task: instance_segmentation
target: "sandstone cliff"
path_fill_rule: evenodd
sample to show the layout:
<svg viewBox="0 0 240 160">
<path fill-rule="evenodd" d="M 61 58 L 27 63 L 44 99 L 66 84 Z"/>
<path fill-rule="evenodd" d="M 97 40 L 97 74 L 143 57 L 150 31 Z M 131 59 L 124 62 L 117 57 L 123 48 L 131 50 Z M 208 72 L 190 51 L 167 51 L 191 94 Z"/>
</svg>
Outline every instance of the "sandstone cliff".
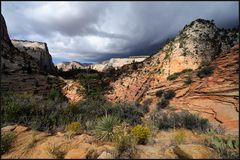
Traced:
<svg viewBox="0 0 240 160">
<path fill-rule="evenodd" d="M 12 43 L 16 48 L 22 52 L 28 53 L 28 54 L 34 58 L 35 58 L 39 65 L 40 69 L 47 72 L 52 74 L 56 73 L 56 69 L 52 61 L 52 58 L 48 50 L 47 44 L 43 42 L 30 41 L 24 40 L 12 40 Z"/>
<path fill-rule="evenodd" d="M 84 69 L 85 68 L 81 63 L 74 61 L 70 62 L 64 62 L 56 64 L 56 67 L 60 70 L 64 71 L 68 71 L 72 69 Z"/>
<path fill-rule="evenodd" d="M 149 98 L 155 100 L 151 107 L 156 107 L 156 103 L 157 97 L 149 97 L 149 94 L 155 95 L 156 91 L 161 88 L 164 90 L 172 89 L 177 92 L 177 97 L 171 101 L 177 108 L 187 108 L 191 111 L 197 112 L 204 116 L 208 117 L 213 123 L 220 124 L 233 134 L 237 132 L 238 128 L 237 126 L 239 110 L 237 106 L 239 105 L 238 100 L 239 96 L 238 87 L 238 74 L 237 70 L 239 66 L 237 64 L 239 60 L 238 55 L 238 45 L 230 51 L 230 48 L 239 43 L 238 39 L 239 33 L 234 30 L 221 30 L 216 27 L 213 22 L 198 19 L 185 27 L 175 38 L 164 46 L 157 54 L 153 55 L 140 63 L 127 65 L 122 68 L 122 73 L 115 82 L 112 83 L 113 90 L 105 96 L 111 101 L 120 101 L 124 102 L 135 101 L 142 102 Z M 195 83 L 190 84 L 195 86 L 195 91 L 191 89 L 189 94 L 189 86 L 184 85 L 183 79 L 177 79 L 182 83 L 170 83 L 167 79 L 168 76 L 174 73 L 183 71 L 185 69 L 192 69 L 195 76 L 191 77 Z M 213 75 L 206 79 L 196 78 L 196 70 L 203 65 L 209 63 L 215 68 Z M 182 90 L 179 94 L 177 90 Z M 192 92 L 197 92 L 192 95 L 191 94 Z"/>
<path fill-rule="evenodd" d="M 137 62 L 141 62 L 145 60 L 145 59 L 149 57 L 147 56 L 131 56 L 127 58 L 111 58 L 110 60 L 104 61 L 101 63 L 100 64 L 96 64 L 90 65 L 90 68 L 96 70 L 100 72 L 103 72 L 109 68 L 112 67 L 116 69 L 118 69 L 124 66 L 124 65 L 131 64 Z"/>
<path fill-rule="evenodd" d="M 61 90 L 61 86 L 64 86 L 64 81 L 52 75 L 48 75 L 40 69 L 38 61 L 33 57 L 27 53 L 23 52 L 18 49 L 14 47 L 8 35 L 6 24 L 3 16 L 1 14 L 1 50 L 2 48 L 1 57 L 1 92 L 9 91 L 14 92 L 14 91 L 19 92 L 30 92 L 41 95 L 46 96 L 50 93 L 49 92 L 54 84 L 57 86 L 58 90 Z"/>
</svg>

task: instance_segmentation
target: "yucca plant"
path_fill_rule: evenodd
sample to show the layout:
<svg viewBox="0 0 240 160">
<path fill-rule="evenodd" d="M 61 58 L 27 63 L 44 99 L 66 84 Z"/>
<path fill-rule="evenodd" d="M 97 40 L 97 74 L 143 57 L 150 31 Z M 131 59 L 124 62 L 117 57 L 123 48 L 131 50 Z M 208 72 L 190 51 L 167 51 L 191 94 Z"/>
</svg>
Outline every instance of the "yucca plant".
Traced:
<svg viewBox="0 0 240 160">
<path fill-rule="evenodd" d="M 109 140 L 111 141 L 113 137 L 113 130 L 114 126 L 118 125 L 120 121 L 118 117 L 110 115 L 105 115 L 107 116 L 102 117 L 98 119 L 97 118 L 97 123 L 95 129 L 96 127 L 96 134 L 99 140 Z"/>
</svg>

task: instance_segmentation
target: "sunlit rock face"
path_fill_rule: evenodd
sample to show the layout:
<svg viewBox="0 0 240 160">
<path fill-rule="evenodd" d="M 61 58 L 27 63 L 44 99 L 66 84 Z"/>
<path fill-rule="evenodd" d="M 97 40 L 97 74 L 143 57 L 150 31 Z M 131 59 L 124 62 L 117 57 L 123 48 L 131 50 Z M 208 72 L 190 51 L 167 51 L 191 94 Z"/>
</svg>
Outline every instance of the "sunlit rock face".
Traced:
<svg viewBox="0 0 240 160">
<path fill-rule="evenodd" d="M 86 67 L 84 66 L 80 63 L 75 61 L 71 61 L 73 62 L 64 62 L 56 64 L 56 67 L 60 70 L 64 71 L 68 71 L 72 69 L 83 69 Z"/>
<path fill-rule="evenodd" d="M 90 65 L 90 68 L 96 70 L 100 72 L 103 72 L 109 68 L 112 67 L 116 69 L 119 69 L 125 65 L 130 64 L 137 62 L 141 62 L 145 60 L 145 59 L 149 57 L 150 56 L 131 56 L 127 58 L 112 58 L 109 60 L 101 62 L 103 63 Z"/>
<path fill-rule="evenodd" d="M 50 73 L 54 73 L 56 72 L 56 68 L 53 63 L 52 60 L 52 58 L 48 50 L 47 44 L 43 42 L 30 41 L 22 40 L 12 40 L 12 44 L 18 49 L 22 52 L 28 53 L 28 54 L 34 58 L 35 58 L 39 65 L 40 69 Z"/>
<path fill-rule="evenodd" d="M 155 94 L 157 90 L 166 90 L 173 89 L 177 95 L 171 102 L 176 108 L 190 110 L 190 111 L 199 113 L 213 122 L 226 128 L 226 130 L 234 134 L 237 134 L 238 128 L 238 117 L 239 113 L 238 102 L 239 94 L 238 89 L 239 85 L 238 72 L 239 51 L 238 41 L 239 33 L 235 30 L 228 30 L 218 29 L 213 22 L 205 20 L 199 19 L 185 26 L 183 30 L 171 41 L 164 45 L 160 51 L 137 65 L 130 64 L 122 67 L 122 73 L 117 80 L 111 83 L 113 90 L 105 96 L 111 101 L 115 101 L 128 102 L 137 101 L 141 103 L 149 98 L 153 100 L 153 104 L 149 108 L 154 109 L 158 100 Z M 188 75 L 181 76 L 173 81 L 166 80 L 168 76 L 174 73 L 182 71 L 186 69 L 193 69 L 191 76 L 193 83 L 189 85 L 184 85 L 184 79 L 188 77 Z M 202 79 L 196 76 L 198 68 L 205 64 L 210 64 L 214 69 L 214 74 L 207 78 Z"/>
</svg>

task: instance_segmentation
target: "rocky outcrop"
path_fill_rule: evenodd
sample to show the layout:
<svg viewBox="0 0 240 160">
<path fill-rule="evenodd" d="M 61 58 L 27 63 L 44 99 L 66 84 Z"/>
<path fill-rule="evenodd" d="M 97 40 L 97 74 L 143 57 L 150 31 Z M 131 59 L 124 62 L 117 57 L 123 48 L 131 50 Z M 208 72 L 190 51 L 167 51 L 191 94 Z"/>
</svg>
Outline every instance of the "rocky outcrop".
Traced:
<svg viewBox="0 0 240 160">
<path fill-rule="evenodd" d="M 67 97 L 70 103 L 76 103 L 83 99 L 83 95 L 80 95 L 78 92 L 79 89 L 83 88 L 79 83 L 72 80 L 65 80 L 63 81 L 67 84 L 62 88 L 62 93 Z"/>
<path fill-rule="evenodd" d="M 181 159 L 215 159 L 220 158 L 218 154 L 211 148 L 201 145 L 187 144 L 189 145 L 181 145 L 174 147 L 173 148 L 173 152 Z"/>
<path fill-rule="evenodd" d="M 60 91 L 64 84 L 64 82 L 56 76 L 48 75 L 43 71 L 41 70 L 37 59 L 25 52 L 23 52 L 16 48 L 12 43 L 8 35 L 5 20 L 1 14 L 1 50 L 2 48 L 1 57 L 1 91 L 4 92 L 8 91 L 15 92 L 29 92 L 40 95 L 47 96 L 53 85 L 57 86 Z"/>
<path fill-rule="evenodd" d="M 104 72 L 105 71 L 109 69 L 107 68 L 113 67 L 115 69 L 119 69 L 123 66 L 129 64 L 131 64 L 137 62 L 141 62 L 145 60 L 145 59 L 149 57 L 150 56 L 131 56 L 127 58 L 112 58 L 109 60 L 101 62 L 103 63 L 97 64 L 95 64 L 88 66 L 92 69 L 96 70 L 100 72 Z"/>
<path fill-rule="evenodd" d="M 238 60 L 239 62 L 238 52 L 239 46 L 231 47 L 235 44 L 238 44 L 238 38 L 239 33 L 234 30 L 219 30 L 212 22 L 204 20 L 196 20 L 184 28 L 175 39 L 167 44 L 156 54 L 148 58 L 144 61 L 135 65 L 130 64 L 122 67 L 122 73 L 117 80 L 111 83 L 113 90 L 105 97 L 111 101 L 119 101 L 126 102 L 135 101 L 142 102 L 149 98 L 153 100 L 150 110 L 156 108 L 157 98 L 155 94 L 157 90 L 166 90 L 173 89 L 177 94 L 175 98 L 170 103 L 180 109 L 187 109 L 193 112 L 196 112 L 207 118 L 213 123 L 224 127 L 230 134 L 238 134 L 238 117 L 239 113 L 238 102 L 239 94 L 238 89 L 239 85 L 238 78 Z M 168 81 L 167 77 L 173 73 L 180 72 L 185 69 L 193 69 L 192 76 L 193 83 L 189 85 L 184 85 L 184 79 L 190 75 L 184 74 L 174 81 Z M 196 74 L 198 68 L 209 62 L 214 69 L 214 74 L 207 78 L 199 78 Z"/>
<path fill-rule="evenodd" d="M 28 54 L 34 58 L 35 58 L 41 70 L 45 71 L 52 74 L 56 74 L 56 69 L 52 61 L 52 58 L 48 50 L 47 44 L 43 42 L 32 41 L 22 40 L 12 40 L 12 44 L 19 50 Z"/>
<path fill-rule="evenodd" d="M 67 71 L 74 69 L 84 69 L 85 68 L 81 63 L 74 61 L 70 62 L 65 62 L 59 63 L 55 65 L 58 69 L 58 70 Z"/>
</svg>

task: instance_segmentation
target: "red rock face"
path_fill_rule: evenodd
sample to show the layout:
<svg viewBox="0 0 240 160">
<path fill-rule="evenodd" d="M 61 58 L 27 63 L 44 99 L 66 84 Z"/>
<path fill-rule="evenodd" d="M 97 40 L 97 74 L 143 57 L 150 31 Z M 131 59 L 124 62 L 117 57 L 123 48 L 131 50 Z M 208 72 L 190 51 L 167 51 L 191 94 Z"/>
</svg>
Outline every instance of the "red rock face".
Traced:
<svg viewBox="0 0 240 160">
<path fill-rule="evenodd" d="M 228 133 L 234 134 L 238 134 L 239 110 L 239 92 L 238 90 L 239 86 L 238 67 L 239 56 L 238 58 L 239 50 L 239 45 L 235 45 L 229 52 L 220 54 L 218 58 L 211 63 L 211 66 L 214 67 L 214 72 L 211 76 L 200 79 L 196 74 L 197 70 L 190 73 L 181 75 L 176 80 L 170 81 L 166 80 L 161 74 L 150 72 L 156 69 L 148 65 L 145 69 L 149 71 L 145 74 L 142 72 L 134 72 L 128 76 L 123 77 L 119 79 L 114 83 L 112 85 L 114 89 L 112 93 L 106 96 L 110 101 L 137 101 L 142 102 L 149 98 L 153 100 L 153 102 L 150 106 L 150 110 L 156 108 L 156 103 L 158 99 L 155 95 L 157 90 L 167 90 L 172 89 L 177 93 L 174 99 L 170 101 L 170 105 L 174 106 L 180 110 L 184 109 L 199 114 L 204 117 L 209 119 L 214 125 L 220 125 L 225 128 Z M 184 84 L 184 79 L 190 76 L 193 82 L 188 85 Z"/>
</svg>

